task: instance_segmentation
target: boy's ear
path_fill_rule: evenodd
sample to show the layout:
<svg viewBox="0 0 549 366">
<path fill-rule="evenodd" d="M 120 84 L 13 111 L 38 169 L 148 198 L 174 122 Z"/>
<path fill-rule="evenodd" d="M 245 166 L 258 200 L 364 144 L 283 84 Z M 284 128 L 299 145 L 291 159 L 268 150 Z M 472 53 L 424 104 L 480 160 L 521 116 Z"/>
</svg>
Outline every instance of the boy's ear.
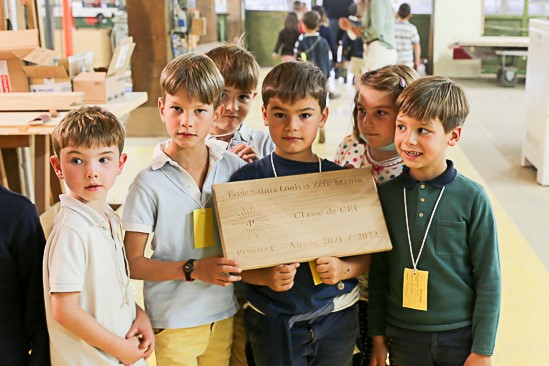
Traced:
<svg viewBox="0 0 549 366">
<path fill-rule="evenodd" d="M 64 177 L 63 172 L 62 172 L 59 158 L 55 155 L 52 155 L 50 158 L 50 162 L 55 172 L 55 173 L 59 179 L 64 179 Z"/>
<path fill-rule="evenodd" d="M 322 118 L 321 119 L 319 122 L 319 128 L 323 128 L 327 121 L 329 114 L 329 109 L 327 105 L 321 113 Z"/>
<path fill-rule="evenodd" d="M 265 126 L 269 126 L 268 120 L 267 117 L 267 108 L 266 110 L 265 105 L 262 105 L 262 116 L 264 120 L 264 124 Z"/>
<path fill-rule="evenodd" d="M 117 175 L 120 175 L 122 171 L 126 161 L 127 161 L 127 154 L 123 153 L 120 156 L 119 160 L 118 167 Z"/>
<path fill-rule="evenodd" d="M 158 106 L 160 117 L 162 121 L 163 123 L 164 121 L 164 103 L 162 99 L 162 97 L 158 97 Z"/>
<path fill-rule="evenodd" d="M 450 138 L 448 142 L 448 145 L 451 146 L 455 146 L 458 142 L 461 136 L 462 128 L 462 126 L 459 126 L 450 131 Z"/>
<path fill-rule="evenodd" d="M 225 105 L 221 104 L 214 110 L 213 121 L 213 122 L 217 122 L 223 115 L 225 110 Z"/>
</svg>

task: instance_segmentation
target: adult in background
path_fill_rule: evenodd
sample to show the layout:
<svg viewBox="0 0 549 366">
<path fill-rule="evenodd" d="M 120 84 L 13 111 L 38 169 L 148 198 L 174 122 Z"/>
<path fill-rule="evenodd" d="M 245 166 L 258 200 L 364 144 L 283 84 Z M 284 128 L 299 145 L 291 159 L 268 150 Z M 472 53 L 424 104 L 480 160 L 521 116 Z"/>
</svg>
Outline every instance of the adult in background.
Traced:
<svg viewBox="0 0 549 366">
<path fill-rule="evenodd" d="M 329 20 L 329 26 L 334 36 L 335 43 L 338 49 L 342 41 L 345 31 L 341 29 L 338 23 L 338 19 L 343 17 L 346 18 L 350 15 L 349 10 L 349 6 L 353 5 L 355 0 L 324 0 L 322 4 L 325 10 L 327 16 Z M 341 62 L 341 58 L 336 51 L 336 55 L 333 60 L 334 64 L 342 65 Z M 342 72 L 341 68 L 336 68 L 336 80 L 341 70 Z"/>
<path fill-rule="evenodd" d="M 395 37 L 395 15 L 390 0 L 369 0 L 368 5 L 364 12 L 362 20 L 362 26 L 356 26 L 347 18 L 340 18 L 339 21 L 340 28 L 344 30 L 350 30 L 357 35 L 361 36 L 364 43 L 364 59 L 367 71 L 369 71 L 396 63 L 397 55 Z"/>
</svg>

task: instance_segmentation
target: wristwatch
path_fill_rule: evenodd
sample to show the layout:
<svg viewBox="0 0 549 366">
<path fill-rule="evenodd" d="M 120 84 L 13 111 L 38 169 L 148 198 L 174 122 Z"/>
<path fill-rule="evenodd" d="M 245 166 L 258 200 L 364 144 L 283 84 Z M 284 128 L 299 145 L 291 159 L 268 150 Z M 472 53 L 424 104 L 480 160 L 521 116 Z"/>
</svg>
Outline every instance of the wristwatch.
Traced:
<svg viewBox="0 0 549 366">
<path fill-rule="evenodd" d="M 189 282 L 196 280 L 191 277 L 191 275 L 195 269 L 194 265 L 195 259 L 189 259 L 184 265 L 183 267 L 183 271 L 185 275 L 185 280 Z"/>
</svg>

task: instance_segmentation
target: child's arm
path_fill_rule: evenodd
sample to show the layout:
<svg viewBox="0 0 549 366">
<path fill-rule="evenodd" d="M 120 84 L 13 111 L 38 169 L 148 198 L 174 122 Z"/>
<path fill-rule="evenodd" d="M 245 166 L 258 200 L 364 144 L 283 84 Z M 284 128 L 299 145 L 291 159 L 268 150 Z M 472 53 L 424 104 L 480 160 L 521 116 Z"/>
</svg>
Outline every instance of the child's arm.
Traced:
<svg viewBox="0 0 549 366">
<path fill-rule="evenodd" d="M 144 356 L 147 360 L 154 350 L 154 343 L 155 339 L 149 317 L 146 313 L 141 307 L 136 304 L 136 318 L 127 334 L 126 333 L 126 338 L 131 338 L 136 336 L 140 339 L 140 343 L 139 348 L 145 351 Z"/>
<path fill-rule="evenodd" d="M 267 286 L 274 291 L 281 292 L 290 290 L 293 287 L 295 275 L 300 263 L 293 263 L 291 264 L 284 264 L 272 267 L 262 268 L 253 270 L 249 270 L 242 272 L 242 280 L 246 283 L 263 286 Z"/>
<path fill-rule="evenodd" d="M 62 326 L 87 343 L 115 357 L 126 365 L 130 365 L 144 357 L 144 350 L 139 349 L 139 340 L 136 336 L 129 339 L 121 338 L 112 333 L 101 324 L 91 315 L 82 309 L 79 304 L 79 292 L 69 292 L 65 293 L 52 293 L 51 296 L 53 318 Z"/>
<path fill-rule="evenodd" d="M 344 280 L 357 277 L 367 271 L 371 262 L 371 254 L 364 254 L 366 255 L 361 255 L 342 258 L 332 257 L 321 257 L 316 260 L 316 268 L 320 278 L 324 284 L 332 285 Z"/>
<path fill-rule="evenodd" d="M 149 233 L 125 231 L 124 243 L 130 268 L 131 278 L 152 281 L 185 280 L 185 276 L 183 271 L 183 267 L 187 260 L 179 261 L 164 261 L 152 259 L 145 257 L 144 253 Z M 194 265 L 195 269 L 192 275 L 193 279 L 223 286 L 228 286 L 235 282 L 240 281 L 241 277 L 233 274 L 242 272 L 237 262 L 232 259 L 217 256 L 195 260 Z"/>
<path fill-rule="evenodd" d="M 482 355 L 474 353 L 471 353 L 464 364 L 464 366 L 490 366 L 492 363 L 492 357 L 487 355 Z"/>
<path fill-rule="evenodd" d="M 370 366 L 385 366 L 386 364 L 387 355 L 388 351 L 386 341 L 386 336 L 373 336 L 372 339 L 373 340 L 372 345 L 372 354 Z"/>
</svg>

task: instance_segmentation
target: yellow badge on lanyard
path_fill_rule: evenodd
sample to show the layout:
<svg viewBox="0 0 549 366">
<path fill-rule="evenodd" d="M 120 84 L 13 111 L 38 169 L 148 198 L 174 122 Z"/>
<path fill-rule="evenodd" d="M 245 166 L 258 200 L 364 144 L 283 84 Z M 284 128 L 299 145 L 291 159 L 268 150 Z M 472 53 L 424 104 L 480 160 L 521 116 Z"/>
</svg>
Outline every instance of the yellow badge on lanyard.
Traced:
<svg viewBox="0 0 549 366">
<path fill-rule="evenodd" d="M 322 283 L 322 282 L 316 269 L 316 262 L 315 260 L 307 262 L 309 263 L 309 264 L 313 279 L 315 285 L 318 285 Z"/>
<path fill-rule="evenodd" d="M 195 249 L 210 247 L 215 244 L 214 237 L 213 214 L 212 208 L 201 208 L 193 210 L 194 237 L 194 245 Z"/>
<path fill-rule="evenodd" d="M 414 269 L 405 268 L 404 272 L 403 293 L 403 307 L 409 308 L 417 310 L 427 311 L 427 300 L 428 278 L 428 271 L 416 270 L 414 274 Z"/>
</svg>

